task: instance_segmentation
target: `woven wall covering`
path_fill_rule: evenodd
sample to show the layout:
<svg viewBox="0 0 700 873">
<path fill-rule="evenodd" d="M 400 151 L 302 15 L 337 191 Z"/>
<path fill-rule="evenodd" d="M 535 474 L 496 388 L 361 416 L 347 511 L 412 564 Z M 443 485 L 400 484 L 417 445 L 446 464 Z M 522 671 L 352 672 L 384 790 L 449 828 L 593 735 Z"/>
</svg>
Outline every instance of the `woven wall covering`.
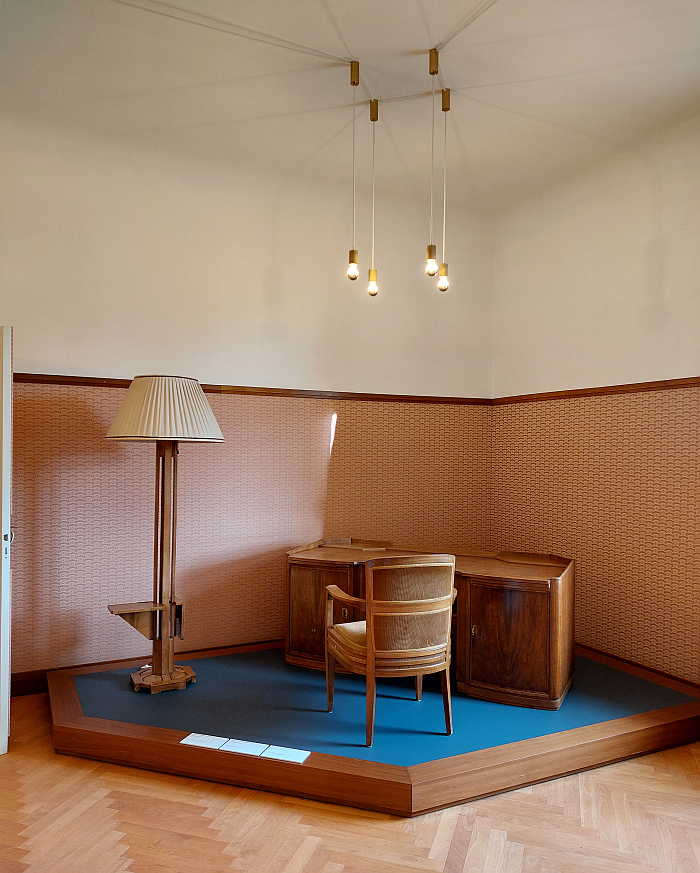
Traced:
<svg viewBox="0 0 700 873">
<path fill-rule="evenodd" d="M 378 537 L 431 549 L 503 548 L 554 552 L 576 559 L 577 641 L 700 682 L 700 508 L 699 387 L 595 397 L 575 397 L 493 407 L 208 394 L 226 443 L 181 446 L 179 466 L 177 595 L 186 602 L 186 639 L 179 649 L 221 646 L 284 636 L 285 551 L 327 535 Z M 151 599 L 155 446 L 106 443 L 103 437 L 125 392 L 111 387 L 16 384 L 15 399 L 13 524 L 18 534 L 13 549 L 13 668 L 15 672 L 148 654 L 149 643 L 106 608 L 108 603 Z M 330 443 L 332 413 L 338 416 L 332 454 Z"/>
</svg>

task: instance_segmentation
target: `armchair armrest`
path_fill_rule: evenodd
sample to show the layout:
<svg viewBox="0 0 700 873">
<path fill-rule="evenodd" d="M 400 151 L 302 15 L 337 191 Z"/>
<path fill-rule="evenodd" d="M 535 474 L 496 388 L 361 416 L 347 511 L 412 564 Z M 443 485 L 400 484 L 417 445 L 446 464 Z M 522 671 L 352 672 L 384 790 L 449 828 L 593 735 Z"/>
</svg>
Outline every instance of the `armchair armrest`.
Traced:
<svg viewBox="0 0 700 873">
<path fill-rule="evenodd" d="M 364 600 L 353 596 L 343 591 L 337 585 L 326 586 L 327 596 L 330 599 L 337 599 L 349 605 L 354 606 L 363 610 L 366 610 L 366 604 Z"/>
</svg>

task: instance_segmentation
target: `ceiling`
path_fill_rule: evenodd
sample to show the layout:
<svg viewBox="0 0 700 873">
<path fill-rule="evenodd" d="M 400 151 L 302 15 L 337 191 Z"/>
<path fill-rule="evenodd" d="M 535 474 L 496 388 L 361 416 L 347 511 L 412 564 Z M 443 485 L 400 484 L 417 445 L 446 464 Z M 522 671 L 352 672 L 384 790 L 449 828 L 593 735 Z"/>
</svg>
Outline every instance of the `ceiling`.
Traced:
<svg viewBox="0 0 700 873">
<path fill-rule="evenodd" d="M 428 72 L 428 49 L 439 45 L 441 82 L 451 89 L 452 107 L 448 117 L 448 196 L 467 207 L 491 213 L 506 208 L 598 161 L 628 150 L 652 132 L 700 114 L 700 2 L 694 0 L 383 0 L 51 0 L 0 0 L 0 112 L 141 147 L 168 149 L 191 157 L 315 177 L 323 182 L 349 182 L 353 88 L 349 85 L 349 59 L 359 59 L 362 84 L 357 90 L 358 186 L 367 185 L 372 128 L 364 105 L 371 95 L 381 101 L 377 126 L 377 190 L 424 197 L 430 185 L 431 78 Z M 437 156 L 441 155 L 444 116 L 437 109 Z"/>
</svg>

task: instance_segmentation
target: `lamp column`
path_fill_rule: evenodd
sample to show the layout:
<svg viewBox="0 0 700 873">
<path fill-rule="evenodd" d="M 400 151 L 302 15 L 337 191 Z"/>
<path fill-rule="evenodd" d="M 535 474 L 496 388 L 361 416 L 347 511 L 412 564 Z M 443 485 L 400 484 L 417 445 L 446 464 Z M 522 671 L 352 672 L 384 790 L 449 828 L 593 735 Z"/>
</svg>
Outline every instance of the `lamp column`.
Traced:
<svg viewBox="0 0 700 873">
<path fill-rule="evenodd" d="M 154 544 L 154 602 L 158 607 L 152 665 L 130 675 L 134 690 L 146 690 L 152 693 L 168 690 L 184 689 L 187 683 L 196 681 L 196 675 L 191 667 L 182 665 L 174 666 L 174 636 L 182 637 L 182 603 L 176 601 L 174 589 L 177 516 L 177 468 L 178 442 L 173 440 L 158 440 L 156 444 L 155 533 Z"/>
<path fill-rule="evenodd" d="M 156 443 L 156 468 L 154 564 L 154 601 L 162 604 L 166 607 L 160 614 L 158 638 L 154 641 L 153 664 L 153 673 L 163 676 L 173 673 L 174 659 L 172 608 L 174 597 L 174 568 L 176 544 L 177 457 L 178 453 L 177 442 L 164 440 Z"/>
</svg>

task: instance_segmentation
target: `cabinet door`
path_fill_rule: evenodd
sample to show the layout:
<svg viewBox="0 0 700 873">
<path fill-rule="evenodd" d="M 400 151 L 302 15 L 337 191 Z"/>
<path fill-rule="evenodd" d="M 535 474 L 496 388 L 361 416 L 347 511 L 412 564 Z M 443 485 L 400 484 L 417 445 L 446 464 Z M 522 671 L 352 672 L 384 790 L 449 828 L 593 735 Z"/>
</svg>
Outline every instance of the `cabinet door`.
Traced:
<svg viewBox="0 0 700 873">
<path fill-rule="evenodd" d="M 497 586 L 472 581 L 470 587 L 470 682 L 502 689 L 512 689 L 531 693 L 548 694 L 549 685 L 549 592 Z"/>
<path fill-rule="evenodd" d="M 346 592 L 350 590 L 350 572 L 347 567 L 335 568 L 319 568 L 297 565 L 290 565 L 289 573 L 289 651 L 325 659 L 325 634 L 326 586 L 334 584 Z M 342 618 L 342 604 L 335 604 L 335 620 L 339 622 Z"/>
</svg>

